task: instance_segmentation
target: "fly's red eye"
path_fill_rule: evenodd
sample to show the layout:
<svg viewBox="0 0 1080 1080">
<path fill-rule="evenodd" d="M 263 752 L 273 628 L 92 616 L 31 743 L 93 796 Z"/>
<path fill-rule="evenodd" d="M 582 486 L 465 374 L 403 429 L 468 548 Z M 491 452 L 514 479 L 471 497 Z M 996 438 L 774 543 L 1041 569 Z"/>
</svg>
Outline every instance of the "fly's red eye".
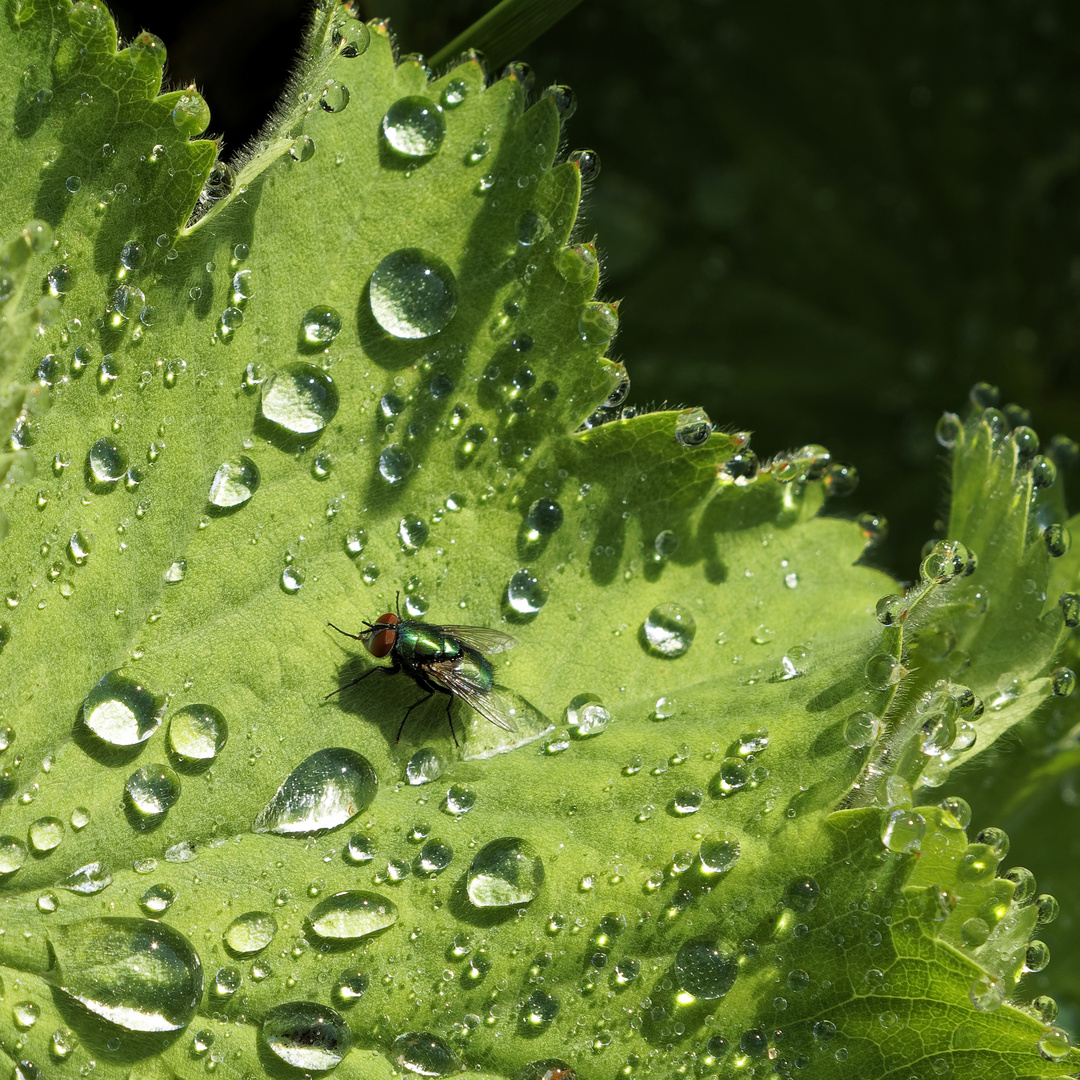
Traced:
<svg viewBox="0 0 1080 1080">
<path fill-rule="evenodd" d="M 367 649 L 375 658 L 384 658 L 392 651 L 396 638 L 397 630 L 391 627 L 384 627 L 372 633 L 365 643 Z"/>
<path fill-rule="evenodd" d="M 395 625 L 401 621 L 395 613 L 387 613 L 379 618 L 376 625 L 381 624 L 385 626 Z"/>
</svg>

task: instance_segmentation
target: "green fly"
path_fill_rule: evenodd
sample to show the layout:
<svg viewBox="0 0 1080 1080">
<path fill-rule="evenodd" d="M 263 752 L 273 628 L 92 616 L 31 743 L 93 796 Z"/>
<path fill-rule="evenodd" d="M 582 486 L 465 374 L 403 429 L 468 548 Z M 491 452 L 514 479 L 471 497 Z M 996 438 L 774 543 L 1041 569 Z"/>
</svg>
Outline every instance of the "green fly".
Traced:
<svg viewBox="0 0 1080 1080">
<path fill-rule="evenodd" d="M 386 613 L 373 623 L 364 621 L 365 630 L 353 635 L 330 623 L 331 627 L 345 636 L 361 642 L 374 658 L 390 658 L 390 667 L 375 667 L 330 694 L 328 698 L 355 685 L 376 671 L 392 674 L 401 672 L 409 676 L 426 694 L 407 708 L 397 733 L 398 740 L 411 712 L 437 693 L 448 695 L 446 714 L 454 742 L 458 745 L 451 714 L 453 699 L 459 698 L 490 722 L 506 731 L 515 731 L 511 718 L 516 710 L 512 700 L 495 685 L 492 665 L 484 654 L 495 654 L 514 648 L 518 641 L 508 634 L 482 627 L 431 624 L 414 620 L 402 620 L 399 614 Z"/>
</svg>

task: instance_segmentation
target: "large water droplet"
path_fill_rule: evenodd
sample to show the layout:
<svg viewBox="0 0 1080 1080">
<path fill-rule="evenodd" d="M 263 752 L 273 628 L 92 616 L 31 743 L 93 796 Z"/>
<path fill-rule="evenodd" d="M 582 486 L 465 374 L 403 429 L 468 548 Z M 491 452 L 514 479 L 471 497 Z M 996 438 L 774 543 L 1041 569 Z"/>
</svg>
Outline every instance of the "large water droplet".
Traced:
<svg viewBox="0 0 1080 1080">
<path fill-rule="evenodd" d="M 676 954 L 675 971 L 681 991 L 678 999 L 687 1003 L 698 999 L 711 1000 L 722 998 L 732 987 L 738 974 L 737 951 L 728 942 L 703 939 L 692 939 L 683 943 Z"/>
<path fill-rule="evenodd" d="M 446 123 L 441 107 L 429 98 L 418 96 L 409 96 L 400 99 L 390 106 L 382 120 L 382 128 L 388 144 L 398 153 L 406 157 L 418 158 L 430 156 L 439 150 L 446 133 Z"/>
<path fill-rule="evenodd" d="M 431 252 L 418 248 L 406 248 L 388 254 L 373 271 L 370 281 L 370 304 L 373 316 L 386 332 L 397 338 L 416 339 L 428 337 L 443 329 L 457 311 L 458 294 L 455 276 L 447 264 Z"/>
<path fill-rule="evenodd" d="M 669 603 L 656 606 L 646 619 L 642 627 L 645 646 L 655 655 L 667 658 L 675 658 L 684 655 L 692 644 L 696 630 L 696 623 L 689 611 L 677 604 Z"/>
<path fill-rule="evenodd" d="M 170 749 L 183 764 L 206 763 L 212 761 L 223 748 L 227 740 L 228 730 L 224 716 L 214 707 L 204 704 L 189 704 L 173 713 L 170 719 L 168 736 Z"/>
<path fill-rule="evenodd" d="M 249 911 L 235 918 L 228 926 L 223 934 L 223 940 L 227 948 L 235 955 L 246 956 L 260 952 L 271 943 L 277 932 L 278 928 L 276 920 L 272 914 L 262 911 Z"/>
<path fill-rule="evenodd" d="M 286 779 L 267 805 L 256 818 L 252 827 L 254 831 L 301 835 L 336 828 L 350 820 L 369 806 L 377 791 L 378 777 L 366 758 L 350 749 L 332 746 L 316 752 L 299 764 Z"/>
<path fill-rule="evenodd" d="M 297 362 L 275 371 L 262 386 L 262 413 L 265 418 L 293 434 L 308 434 L 323 430 L 336 414 L 339 406 L 338 392 L 332 380 L 325 372 L 310 364 Z"/>
<path fill-rule="evenodd" d="M 397 443 L 391 443 L 384 448 L 380 454 L 378 464 L 380 475 L 389 483 L 397 483 L 403 480 L 413 466 L 412 456 L 405 447 Z"/>
<path fill-rule="evenodd" d="M 307 917 L 312 932 L 320 938 L 339 941 L 356 940 L 385 929 L 398 920 L 398 909 L 392 901 L 375 893 L 354 890 L 339 892 L 322 900 L 312 908 Z"/>
<path fill-rule="evenodd" d="M 123 453 L 117 445 L 108 438 L 101 438 L 94 443 L 89 452 L 89 466 L 94 479 L 101 484 L 110 484 L 122 478 L 127 470 L 127 462 Z"/>
<path fill-rule="evenodd" d="M 166 1032 L 179 1030 L 191 1021 L 202 996 L 203 978 L 201 962 L 187 938 L 168 924 L 137 918 L 99 918 L 51 927 L 49 934 L 56 965 L 44 978 L 89 1012 L 132 1032 Z"/>
<path fill-rule="evenodd" d="M 152 764 L 140 768 L 128 777 L 125 787 L 125 791 L 132 807 L 140 814 L 147 818 L 154 818 L 166 813 L 179 800 L 181 789 L 179 777 L 171 768 L 162 764 Z"/>
<path fill-rule="evenodd" d="M 405 777 L 409 785 L 418 786 L 430 783 L 438 779 L 443 773 L 445 766 L 443 761 L 431 747 L 421 747 L 410 756 L 405 767 Z"/>
<path fill-rule="evenodd" d="M 427 1032 L 410 1032 L 398 1036 L 394 1041 L 390 1050 L 392 1060 L 407 1071 L 423 1076 L 439 1077 L 458 1071 L 460 1067 L 453 1053 L 445 1041 L 437 1036 Z"/>
<path fill-rule="evenodd" d="M 54 850 L 63 841 L 64 829 L 62 822 L 58 818 L 47 816 L 34 820 L 28 828 L 28 837 L 31 846 L 39 855 Z"/>
<path fill-rule="evenodd" d="M 709 438 L 712 432 L 712 424 L 704 409 L 697 407 L 683 410 L 676 415 L 675 434 L 676 440 L 681 444 L 688 447 L 696 447 L 704 444 Z"/>
<path fill-rule="evenodd" d="M 536 897 L 544 881 L 543 862 L 530 843 L 524 839 L 511 837 L 498 839 L 487 844 L 473 858 L 467 877 L 467 892 L 472 903 L 478 907 L 501 907 L 528 903 Z"/>
<path fill-rule="evenodd" d="M 265 1017 L 260 1035 L 270 1051 L 289 1066 L 307 1072 L 327 1072 L 333 1069 L 343 1060 L 351 1045 L 351 1032 L 343 1017 L 331 1008 L 312 1002 L 299 1001 L 282 1004 L 270 1010 Z"/>
<path fill-rule="evenodd" d="M 140 684 L 125 674 L 121 668 L 105 674 L 85 698 L 83 705 L 83 723 L 95 736 L 115 746 L 131 746 L 143 742 L 150 737 L 160 724 L 164 703 Z"/>
<path fill-rule="evenodd" d="M 515 572 L 509 582 L 507 589 L 507 602 L 514 611 L 522 615 L 534 615 L 539 612 L 547 601 L 548 595 L 547 589 L 542 585 L 539 579 L 531 570 L 522 568 Z"/>
<path fill-rule="evenodd" d="M 250 499 L 259 486 L 260 474 L 256 464 L 248 457 L 242 455 L 224 462 L 217 470 L 211 484 L 208 499 L 211 505 L 223 509 L 231 508 L 242 505 Z"/>
</svg>

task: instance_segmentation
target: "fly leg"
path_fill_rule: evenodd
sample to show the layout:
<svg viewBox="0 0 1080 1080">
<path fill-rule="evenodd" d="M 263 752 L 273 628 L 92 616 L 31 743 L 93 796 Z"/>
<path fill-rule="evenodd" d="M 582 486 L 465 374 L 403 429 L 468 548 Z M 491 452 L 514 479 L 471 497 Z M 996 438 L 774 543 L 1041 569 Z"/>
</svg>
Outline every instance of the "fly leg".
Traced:
<svg viewBox="0 0 1080 1080">
<path fill-rule="evenodd" d="M 400 741 L 400 737 L 406 721 L 409 715 L 415 708 L 428 700 L 434 695 L 434 691 L 429 691 L 426 695 L 408 707 L 404 715 L 398 730 L 395 742 Z"/>
<path fill-rule="evenodd" d="M 373 667 L 357 678 L 333 691 L 325 696 L 324 700 L 328 700 L 331 697 L 357 684 L 370 675 L 377 671 L 385 671 L 390 674 L 391 669 L 387 669 L 378 667 Z"/>
<path fill-rule="evenodd" d="M 459 746 L 454 727 L 451 714 L 451 710 L 454 700 L 454 696 L 450 695 L 449 699 L 446 706 L 446 715 L 450 728 L 455 747 Z"/>
</svg>

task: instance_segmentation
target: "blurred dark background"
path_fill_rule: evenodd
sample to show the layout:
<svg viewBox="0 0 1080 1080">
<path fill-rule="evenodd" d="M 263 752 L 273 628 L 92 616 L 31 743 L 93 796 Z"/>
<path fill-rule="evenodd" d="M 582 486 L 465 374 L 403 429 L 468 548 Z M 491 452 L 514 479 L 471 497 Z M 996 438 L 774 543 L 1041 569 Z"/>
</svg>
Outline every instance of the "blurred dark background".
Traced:
<svg viewBox="0 0 1080 1080">
<path fill-rule="evenodd" d="M 567 148 L 598 150 L 603 167 L 584 200 L 584 231 L 598 235 L 604 259 L 603 296 L 624 299 L 617 349 L 632 375 L 631 403 L 700 403 L 720 426 L 754 430 L 753 447 L 762 455 L 817 441 L 857 466 L 863 483 L 838 512 L 874 511 L 888 517 L 892 531 L 874 560 L 905 579 L 916 575 L 918 554 L 942 509 L 945 469 L 932 429 L 943 409 L 963 410 L 969 385 L 981 378 L 1000 385 L 1003 399 L 1028 406 L 1044 443 L 1058 430 L 1080 437 L 1080 7 L 1072 0 L 914 0 L 907 4 L 870 0 L 589 0 L 519 55 L 535 69 L 537 89 L 556 81 L 573 86 L 580 106 L 566 128 Z M 166 41 L 172 86 L 193 82 L 205 93 L 228 156 L 255 134 L 277 98 L 297 51 L 309 5 L 291 0 L 213 0 L 166 7 L 144 3 L 111 4 L 126 40 L 145 27 Z M 363 0 L 364 17 L 389 16 L 401 51 L 432 55 L 492 5 L 490 0 Z"/>
</svg>

